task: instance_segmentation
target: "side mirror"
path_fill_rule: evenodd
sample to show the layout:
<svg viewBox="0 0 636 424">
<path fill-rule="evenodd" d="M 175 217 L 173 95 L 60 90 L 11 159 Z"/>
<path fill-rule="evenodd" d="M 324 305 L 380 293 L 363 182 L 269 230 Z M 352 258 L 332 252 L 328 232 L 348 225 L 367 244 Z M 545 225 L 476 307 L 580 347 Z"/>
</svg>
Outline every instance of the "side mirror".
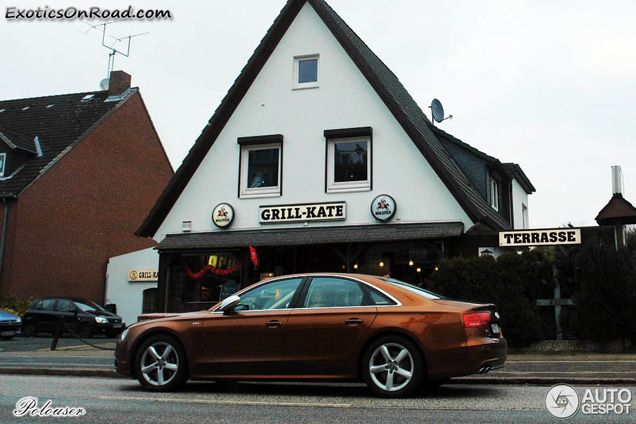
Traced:
<svg viewBox="0 0 636 424">
<path fill-rule="evenodd" d="M 232 311 L 239 305 L 241 300 L 239 296 L 235 295 L 231 295 L 224 300 L 223 301 L 219 309 L 221 311 L 224 313 L 227 313 Z"/>
</svg>

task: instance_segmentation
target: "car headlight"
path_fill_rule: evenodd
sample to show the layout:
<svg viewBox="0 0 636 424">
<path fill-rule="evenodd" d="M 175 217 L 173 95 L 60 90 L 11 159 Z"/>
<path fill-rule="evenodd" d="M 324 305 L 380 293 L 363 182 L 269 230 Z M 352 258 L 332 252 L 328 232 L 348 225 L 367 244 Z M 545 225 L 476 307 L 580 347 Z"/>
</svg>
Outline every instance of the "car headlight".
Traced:
<svg viewBox="0 0 636 424">
<path fill-rule="evenodd" d="M 20 323 L 22 322 L 21 318 L 19 317 L 18 316 L 15 322 L 19 324 Z"/>
<path fill-rule="evenodd" d="M 95 321 L 100 324 L 104 324 L 108 323 L 108 322 L 107 318 L 101 317 L 95 317 Z"/>
<path fill-rule="evenodd" d="M 123 342 L 127 335 L 129 331 L 129 329 L 126 329 L 121 333 L 120 340 L 121 341 Z"/>
</svg>

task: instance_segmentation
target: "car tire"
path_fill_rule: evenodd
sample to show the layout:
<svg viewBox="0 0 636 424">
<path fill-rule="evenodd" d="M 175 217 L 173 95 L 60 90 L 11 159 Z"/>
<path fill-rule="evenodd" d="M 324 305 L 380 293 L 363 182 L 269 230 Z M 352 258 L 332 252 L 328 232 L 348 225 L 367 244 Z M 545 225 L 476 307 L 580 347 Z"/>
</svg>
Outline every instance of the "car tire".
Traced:
<svg viewBox="0 0 636 424">
<path fill-rule="evenodd" d="M 135 374 L 138 380 L 143 387 L 148 390 L 165 392 L 178 390 L 184 386 L 188 379 L 188 372 L 186 355 L 181 343 L 171 336 L 162 334 L 151 337 L 143 343 L 137 351 L 135 358 L 134 367 Z"/>
<path fill-rule="evenodd" d="M 23 324 L 22 330 L 22 334 L 26 337 L 33 337 L 37 335 L 37 328 L 35 324 L 30 322 L 28 323 Z"/>
<path fill-rule="evenodd" d="M 362 358 L 361 369 L 364 380 L 370 390 L 377 396 L 391 398 L 396 398 L 409 396 L 420 386 L 425 374 L 425 366 L 422 355 L 416 345 L 405 337 L 394 335 L 390 335 L 378 339 L 369 345 Z"/>
<path fill-rule="evenodd" d="M 93 331 L 89 323 L 82 323 L 84 324 L 80 324 L 77 330 L 77 334 L 80 338 L 84 339 L 91 338 L 93 335 Z"/>
</svg>

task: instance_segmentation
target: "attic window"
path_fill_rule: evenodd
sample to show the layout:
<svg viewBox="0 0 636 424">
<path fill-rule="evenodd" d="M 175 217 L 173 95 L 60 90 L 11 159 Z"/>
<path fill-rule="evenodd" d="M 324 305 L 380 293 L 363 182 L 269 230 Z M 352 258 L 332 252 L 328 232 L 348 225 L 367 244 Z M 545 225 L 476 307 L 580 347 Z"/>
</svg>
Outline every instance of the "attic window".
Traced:
<svg viewBox="0 0 636 424">
<path fill-rule="evenodd" d="M 25 106 L 27 107 L 22 108 L 22 111 L 25 111 L 31 108 L 29 106 Z"/>
<path fill-rule="evenodd" d="M 93 98 L 95 94 L 90 94 L 85 96 L 80 100 L 83 101 L 88 101 Z"/>
<path fill-rule="evenodd" d="M 494 210 L 499 211 L 499 198 L 500 192 L 499 187 L 499 183 L 497 179 L 491 175 L 490 178 L 490 205 Z"/>
<path fill-rule="evenodd" d="M 318 63 L 319 55 L 300 56 L 294 57 L 293 88 L 296 89 L 313 88 L 318 87 Z"/>
<path fill-rule="evenodd" d="M 0 113 L 4 112 L 6 109 L 0 109 Z"/>
<path fill-rule="evenodd" d="M 49 109 L 53 107 L 54 105 L 55 104 L 51 104 L 49 105 L 45 108 Z"/>
<path fill-rule="evenodd" d="M 6 153 L 0 153 L 0 177 L 4 177 L 5 172 L 6 158 Z"/>
</svg>

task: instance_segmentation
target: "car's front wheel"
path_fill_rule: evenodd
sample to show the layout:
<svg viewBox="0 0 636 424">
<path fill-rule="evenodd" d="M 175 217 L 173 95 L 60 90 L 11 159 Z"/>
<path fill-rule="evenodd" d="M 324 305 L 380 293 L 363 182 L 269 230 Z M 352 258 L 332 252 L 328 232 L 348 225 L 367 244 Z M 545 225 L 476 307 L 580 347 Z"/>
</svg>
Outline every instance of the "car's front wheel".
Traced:
<svg viewBox="0 0 636 424">
<path fill-rule="evenodd" d="M 37 328 L 35 324 L 31 322 L 29 322 L 23 324 L 22 331 L 23 335 L 27 337 L 32 337 L 36 335 L 37 333 Z"/>
<path fill-rule="evenodd" d="M 186 354 L 180 343 L 172 337 L 167 335 L 158 335 L 152 337 L 145 341 L 138 351 L 135 360 L 135 374 L 138 380 L 144 388 L 154 391 L 171 391 L 180 389 L 186 382 L 188 378 Z"/>
<path fill-rule="evenodd" d="M 364 379 L 369 389 L 377 395 L 384 397 L 404 397 L 413 393 L 421 383 L 424 373 L 424 365 L 421 353 L 414 343 L 404 337 L 391 335 L 380 338 L 371 344 L 365 352 L 362 362 L 362 371 Z"/>
</svg>

